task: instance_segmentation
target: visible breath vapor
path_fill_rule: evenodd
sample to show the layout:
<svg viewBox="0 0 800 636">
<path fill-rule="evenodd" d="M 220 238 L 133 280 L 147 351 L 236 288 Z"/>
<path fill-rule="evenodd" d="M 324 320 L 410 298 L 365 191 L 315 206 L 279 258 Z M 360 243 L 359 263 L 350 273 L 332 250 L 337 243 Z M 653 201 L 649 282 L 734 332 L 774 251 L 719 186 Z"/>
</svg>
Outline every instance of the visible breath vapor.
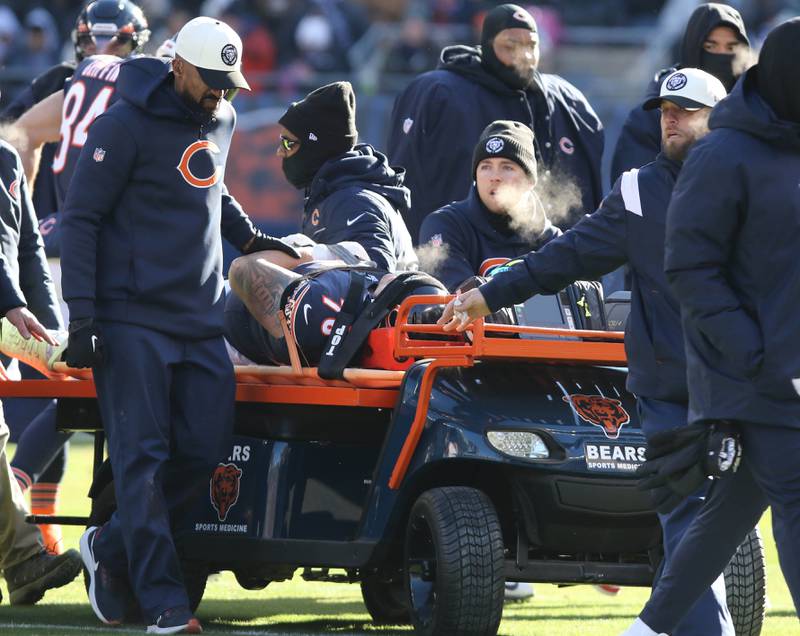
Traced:
<svg viewBox="0 0 800 636">
<path fill-rule="evenodd" d="M 551 169 L 540 176 L 536 189 L 548 219 L 554 224 L 559 225 L 563 222 L 572 223 L 577 220 L 578 215 L 591 213 L 595 210 L 581 210 L 582 200 L 581 191 L 576 182 L 565 175 L 559 174 Z"/>
<path fill-rule="evenodd" d="M 496 187 L 494 198 L 504 212 L 509 216 L 511 228 L 519 234 L 529 239 L 534 238 L 540 234 L 545 226 L 545 215 L 543 206 L 534 189 L 527 185 L 523 186 L 507 183 Z"/>
<path fill-rule="evenodd" d="M 433 245 L 433 239 L 427 243 L 418 246 L 415 250 L 419 263 L 419 270 L 436 277 L 442 264 L 448 257 L 449 249 L 448 244 Z"/>
<path fill-rule="evenodd" d="M 738 77 L 751 67 L 757 63 L 758 57 L 757 53 L 751 48 L 744 46 L 739 46 L 735 52 L 732 68 L 734 75 Z"/>
</svg>

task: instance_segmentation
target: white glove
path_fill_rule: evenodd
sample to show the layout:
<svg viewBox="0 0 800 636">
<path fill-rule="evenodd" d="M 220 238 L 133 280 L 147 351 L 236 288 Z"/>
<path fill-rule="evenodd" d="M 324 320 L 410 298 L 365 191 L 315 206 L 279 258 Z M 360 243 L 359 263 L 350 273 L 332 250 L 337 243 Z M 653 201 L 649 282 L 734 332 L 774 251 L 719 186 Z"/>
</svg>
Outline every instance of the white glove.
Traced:
<svg viewBox="0 0 800 636">
<path fill-rule="evenodd" d="M 291 234 L 282 238 L 283 241 L 290 245 L 297 248 L 304 247 L 313 247 L 316 245 L 315 241 L 307 236 L 301 233 L 294 233 L 296 234 Z"/>
<path fill-rule="evenodd" d="M 359 243 L 352 241 L 344 241 L 333 245 L 318 244 L 313 247 L 312 254 L 314 260 L 340 260 L 349 265 L 355 265 L 369 261 L 369 257 L 365 250 Z"/>
</svg>

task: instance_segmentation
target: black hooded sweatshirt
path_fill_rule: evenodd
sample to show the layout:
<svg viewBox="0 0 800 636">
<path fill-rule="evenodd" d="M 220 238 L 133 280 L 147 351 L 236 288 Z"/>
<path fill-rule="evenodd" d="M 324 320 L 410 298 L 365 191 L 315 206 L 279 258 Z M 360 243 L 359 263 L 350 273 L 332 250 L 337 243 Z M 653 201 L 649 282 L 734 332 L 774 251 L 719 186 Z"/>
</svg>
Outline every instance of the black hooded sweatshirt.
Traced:
<svg viewBox="0 0 800 636">
<path fill-rule="evenodd" d="M 438 69 L 419 76 L 397 97 L 391 117 L 388 147 L 391 163 L 406 168 L 406 184 L 412 192 L 411 208 L 404 217 L 412 237 L 416 240 L 424 217 L 448 203 L 466 198 L 473 182 L 471 160 L 475 144 L 488 123 L 500 119 L 520 121 L 533 129 L 540 182 L 560 178 L 575 185 L 580 195 L 580 201 L 570 209 L 567 218 L 557 219 L 544 200 L 548 215 L 560 228 L 570 227 L 584 212 L 594 210 L 603 198 L 600 170 L 604 141 L 603 125 L 582 93 L 560 76 L 536 72 L 533 85 L 524 90 L 515 90 L 487 71 L 482 61 L 482 48 L 459 45 L 444 48 Z"/>
<path fill-rule="evenodd" d="M 796 312 L 800 301 L 800 260 L 796 257 L 800 238 L 800 199 L 797 194 L 800 171 L 800 122 L 781 119 L 760 92 L 762 82 L 797 91 L 782 75 L 775 76 L 759 64 L 747 71 L 729 96 L 716 106 L 708 122 L 712 132 L 695 144 L 685 163 L 673 193 L 667 215 L 665 257 L 666 275 L 682 308 L 690 390 L 689 420 L 729 419 L 800 428 L 800 330 Z M 800 39 L 800 20 L 786 35 L 787 49 Z"/>
<path fill-rule="evenodd" d="M 719 78 L 730 92 L 735 77 L 724 78 L 721 69 L 731 61 L 727 55 L 709 53 L 704 51 L 703 45 L 709 33 L 718 26 L 728 26 L 736 32 L 741 42 L 749 46 L 749 41 L 743 21 L 737 10 L 727 5 L 718 3 L 706 3 L 697 7 L 689 18 L 679 50 L 679 61 L 671 67 L 658 72 L 648 86 L 644 99 L 629 113 L 617 142 L 612 159 L 611 174 L 612 185 L 626 170 L 640 167 L 654 160 L 661 150 L 660 110 L 645 111 L 642 107 L 643 103 L 659 95 L 662 80 L 670 73 L 680 68 L 700 68 Z"/>
</svg>

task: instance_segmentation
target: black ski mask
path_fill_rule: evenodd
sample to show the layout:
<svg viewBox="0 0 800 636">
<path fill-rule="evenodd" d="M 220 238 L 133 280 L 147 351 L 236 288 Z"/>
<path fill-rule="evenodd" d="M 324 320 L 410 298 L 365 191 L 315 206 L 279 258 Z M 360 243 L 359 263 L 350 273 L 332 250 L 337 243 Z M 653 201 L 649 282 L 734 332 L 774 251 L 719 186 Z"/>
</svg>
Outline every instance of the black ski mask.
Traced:
<svg viewBox="0 0 800 636">
<path fill-rule="evenodd" d="M 700 68 L 719 79 L 725 88 L 727 92 L 730 92 L 741 73 L 741 69 L 735 70 L 736 60 L 737 56 L 733 54 L 728 54 L 712 53 L 704 50 L 701 54 L 701 59 Z"/>
<path fill-rule="evenodd" d="M 287 181 L 299 189 L 309 186 L 321 166 L 330 159 L 351 150 L 357 141 L 357 131 L 355 125 L 355 97 L 350 82 L 336 82 L 312 91 L 302 100 L 292 104 L 284 115 L 279 119 L 279 123 L 296 136 L 301 145 L 291 157 L 285 157 L 282 162 L 282 168 Z"/>
<path fill-rule="evenodd" d="M 756 79 L 758 92 L 768 104 L 780 120 L 796 123 L 800 123 L 800 87 L 798 81 L 800 77 L 800 18 L 794 18 L 775 27 L 768 35 L 761 50 L 758 64 L 756 68 Z"/>
<path fill-rule="evenodd" d="M 531 86 L 535 78 L 535 71 L 523 72 L 513 67 L 505 65 L 497 58 L 493 46 L 493 41 L 496 35 L 505 29 L 520 28 L 537 33 L 537 26 L 532 16 L 523 8 L 514 4 L 504 4 L 496 7 L 487 14 L 483 24 L 481 37 L 482 65 L 491 74 L 513 89 L 524 90 Z"/>
<path fill-rule="evenodd" d="M 680 48 L 679 66 L 699 68 L 717 77 L 729 92 L 744 69 L 735 64 L 736 55 L 730 54 L 710 53 L 704 50 L 705 40 L 716 27 L 727 27 L 733 30 L 738 40 L 749 49 L 749 42 L 744 23 L 738 11 L 732 7 L 722 3 L 703 3 L 695 9 L 688 20 Z"/>
</svg>

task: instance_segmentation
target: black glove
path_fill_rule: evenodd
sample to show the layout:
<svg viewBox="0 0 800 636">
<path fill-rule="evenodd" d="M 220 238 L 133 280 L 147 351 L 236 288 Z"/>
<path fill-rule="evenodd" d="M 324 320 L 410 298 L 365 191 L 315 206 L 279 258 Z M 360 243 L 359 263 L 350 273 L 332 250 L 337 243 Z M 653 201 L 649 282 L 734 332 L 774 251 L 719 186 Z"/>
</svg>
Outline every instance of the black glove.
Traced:
<svg viewBox="0 0 800 636">
<path fill-rule="evenodd" d="M 277 238 L 266 235 L 260 230 L 256 230 L 256 234 L 248 245 L 243 251 L 244 255 L 262 251 L 271 250 L 278 250 L 294 258 L 301 258 L 300 253 L 292 246 Z"/>
<path fill-rule="evenodd" d="M 104 360 L 104 345 L 101 334 L 91 318 L 70 321 L 69 326 L 68 344 L 62 356 L 68 367 L 77 368 L 86 368 L 101 364 Z"/>
<path fill-rule="evenodd" d="M 638 489 L 649 490 L 656 509 L 663 514 L 670 512 L 684 499 L 704 485 L 709 477 L 719 478 L 735 472 L 738 467 L 741 456 L 741 443 L 734 424 L 722 420 L 709 423 L 701 423 L 656 434 L 648 442 L 647 461 L 638 468 L 636 473 L 639 478 Z"/>
</svg>

